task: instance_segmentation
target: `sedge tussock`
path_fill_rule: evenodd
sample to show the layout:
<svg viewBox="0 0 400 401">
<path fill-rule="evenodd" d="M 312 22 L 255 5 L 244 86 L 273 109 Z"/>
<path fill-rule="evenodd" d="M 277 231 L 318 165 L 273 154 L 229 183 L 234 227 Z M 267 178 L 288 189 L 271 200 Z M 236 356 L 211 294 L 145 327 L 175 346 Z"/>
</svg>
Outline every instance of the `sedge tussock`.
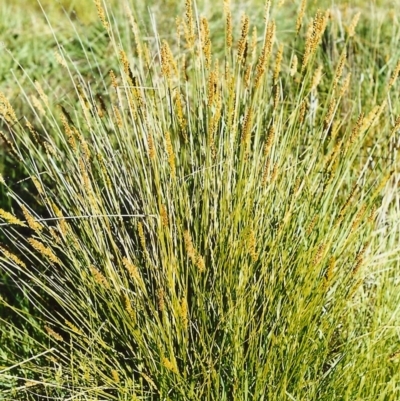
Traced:
<svg viewBox="0 0 400 401">
<path fill-rule="evenodd" d="M 180 5 L 170 1 L 153 8 L 151 18 L 140 1 L 132 10 L 127 2 L 95 0 L 92 8 L 98 24 L 81 26 L 79 10 L 72 23 L 76 29 L 66 41 L 54 30 L 58 50 L 56 56 L 42 44 L 33 47 L 44 67 L 32 74 L 25 54 L 23 68 L 16 71 L 0 98 L 1 147 L 5 168 L 1 170 L 0 246 L 1 324 L 0 372 L 6 374 L 6 382 L 0 378 L 0 393 L 15 399 L 32 398 L 21 379 L 48 384 L 35 388 L 38 397 L 121 401 L 129 399 L 213 400 L 280 399 L 281 395 L 294 399 L 377 399 L 398 400 L 399 373 L 392 369 L 398 344 L 394 322 L 399 320 L 397 281 L 398 271 L 397 138 L 400 122 L 396 88 L 398 76 L 396 40 L 400 35 L 400 26 L 394 17 L 390 27 L 370 21 L 364 7 L 332 6 L 332 11 L 317 10 L 314 3 L 298 0 L 295 6 L 266 0 L 264 9 L 254 2 L 210 4 L 187 0 Z"/>
</svg>

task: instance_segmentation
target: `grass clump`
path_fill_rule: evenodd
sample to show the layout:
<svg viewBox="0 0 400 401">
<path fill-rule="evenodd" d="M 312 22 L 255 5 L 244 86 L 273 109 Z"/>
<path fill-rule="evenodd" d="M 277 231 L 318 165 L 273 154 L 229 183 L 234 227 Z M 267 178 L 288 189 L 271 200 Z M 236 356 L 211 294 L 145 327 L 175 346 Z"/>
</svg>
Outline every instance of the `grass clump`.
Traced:
<svg viewBox="0 0 400 401">
<path fill-rule="evenodd" d="M 35 188 L 32 202 L 27 203 L 2 176 L 1 181 L 15 205 L 14 211 L 0 209 L 1 228 L 9 243 L 1 247 L 1 269 L 11 278 L 37 312 L 30 314 L 3 297 L 3 308 L 21 320 L 1 319 L 0 390 L 5 397 L 32 400 L 42 396 L 74 400 L 332 400 L 397 400 L 399 396 L 397 283 L 398 255 L 396 146 L 380 147 L 379 140 L 394 144 L 399 129 L 398 118 L 391 124 L 390 117 L 397 112 L 391 93 L 397 84 L 398 67 L 391 61 L 379 78 L 386 89 L 371 102 L 358 89 L 356 13 L 350 21 L 342 42 L 337 39 L 333 11 L 317 11 L 311 19 L 302 4 L 292 22 L 291 39 L 280 39 L 278 9 L 267 2 L 262 28 L 244 12 L 237 27 L 229 1 L 225 2 L 218 19 L 211 21 L 188 0 L 173 37 L 161 36 L 153 20 L 153 35 L 142 35 L 136 17 L 126 8 L 124 17 L 133 33 L 125 34 L 111 8 L 99 1 L 94 2 L 107 44 L 107 61 L 86 59 L 97 82 L 89 81 L 56 38 L 59 67 L 73 91 L 54 107 L 52 93 L 39 81 L 16 79 L 31 113 L 19 115 L 5 96 L 0 97 L 3 131 L 9 147 Z M 19 344 L 19 354 L 14 353 L 12 342 Z"/>
</svg>

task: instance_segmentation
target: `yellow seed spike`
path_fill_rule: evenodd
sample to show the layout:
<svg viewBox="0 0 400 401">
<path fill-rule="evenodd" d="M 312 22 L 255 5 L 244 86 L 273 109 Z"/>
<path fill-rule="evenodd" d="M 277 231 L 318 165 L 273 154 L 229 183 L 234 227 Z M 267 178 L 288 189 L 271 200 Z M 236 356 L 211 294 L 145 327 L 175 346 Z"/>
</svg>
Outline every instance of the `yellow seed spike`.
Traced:
<svg viewBox="0 0 400 401">
<path fill-rule="evenodd" d="M 54 54 L 55 54 L 56 61 L 62 66 L 65 68 L 68 68 L 65 58 L 63 57 L 59 51 L 55 50 Z"/>
<path fill-rule="evenodd" d="M 89 268 L 93 276 L 95 281 L 99 284 L 107 288 L 109 288 L 109 284 L 105 276 L 97 269 L 93 266 L 91 265 Z"/>
<path fill-rule="evenodd" d="M 116 384 L 120 383 L 120 379 L 119 376 L 118 371 L 113 369 L 111 372 L 113 381 L 115 382 L 113 383 L 118 383 Z"/>
<path fill-rule="evenodd" d="M 400 60 L 399 60 L 393 72 L 388 84 L 388 89 L 390 89 L 392 87 L 396 80 L 400 72 Z"/>
<path fill-rule="evenodd" d="M 324 288 L 327 289 L 328 289 L 330 284 L 332 280 L 335 267 L 336 261 L 334 257 L 331 257 L 329 261 L 328 267 L 326 271 L 325 276 Z"/>
<path fill-rule="evenodd" d="M 46 326 L 44 327 L 48 335 L 52 337 L 56 340 L 60 342 L 64 341 L 63 340 L 63 337 L 59 334 L 54 331 L 53 329 L 48 326 Z"/>
<path fill-rule="evenodd" d="M 320 83 L 322 76 L 323 65 L 319 65 L 317 69 L 315 71 L 312 80 L 311 90 L 315 90 L 318 86 Z"/>
<path fill-rule="evenodd" d="M 45 94 L 41 85 L 38 81 L 35 81 L 35 87 L 40 97 L 46 106 L 49 107 L 49 101 L 47 95 Z"/>
<path fill-rule="evenodd" d="M 279 47 L 276 57 L 275 70 L 274 68 L 273 80 L 276 85 L 278 79 L 281 68 L 281 64 L 283 57 L 283 45 L 282 43 Z"/>
<path fill-rule="evenodd" d="M 146 243 L 143 226 L 141 222 L 138 222 L 138 233 L 140 242 L 143 250 L 146 251 Z"/>
<path fill-rule="evenodd" d="M 230 0 L 224 0 L 225 23 L 226 46 L 228 50 L 229 51 L 232 47 L 233 38 L 232 31 L 232 16 L 230 6 Z"/>
<path fill-rule="evenodd" d="M 168 162 L 170 167 L 171 173 L 172 178 L 175 179 L 176 175 L 175 158 L 175 156 L 171 140 L 169 131 L 166 131 L 165 136 L 166 144 L 166 148 L 168 156 Z"/>
<path fill-rule="evenodd" d="M 207 70 L 210 68 L 211 64 L 211 45 L 210 32 L 209 28 L 208 21 L 205 17 L 201 17 L 201 40 L 202 50 L 204 55 L 205 61 L 205 66 Z"/>
<path fill-rule="evenodd" d="M 165 206 L 166 205 L 161 205 L 160 213 L 162 224 L 165 228 L 166 227 L 169 225 L 169 220 L 167 210 Z"/>
<path fill-rule="evenodd" d="M 64 322 L 67 327 L 76 334 L 81 335 L 83 335 L 83 332 L 76 326 L 71 322 L 67 320 L 64 321 Z"/>
<path fill-rule="evenodd" d="M 178 370 L 174 363 L 172 363 L 169 359 L 164 357 L 162 361 L 164 367 L 165 367 L 169 370 L 176 374 L 178 374 Z"/>
<path fill-rule="evenodd" d="M 191 236 L 189 231 L 187 229 L 184 233 L 184 240 L 186 251 L 189 257 L 192 261 L 195 261 L 196 257 L 196 253 L 193 245 Z"/>
<path fill-rule="evenodd" d="M 0 114 L 9 122 L 16 123 L 18 120 L 16 116 L 15 112 L 11 104 L 5 95 L 1 92 L 0 93 Z"/>
<path fill-rule="evenodd" d="M 16 264 L 24 268 L 26 268 L 26 264 L 22 261 L 14 254 L 10 252 L 6 249 L 0 246 L 0 250 L 6 258 L 11 260 Z"/>
<path fill-rule="evenodd" d="M 359 21 L 361 14 L 359 11 L 358 13 L 356 13 L 351 22 L 348 28 L 348 33 L 349 37 L 353 37 L 355 34 L 355 30 Z"/>
<path fill-rule="evenodd" d="M 161 311 L 163 311 L 165 307 L 164 290 L 161 288 L 160 287 L 157 291 L 157 297 L 158 309 Z"/>
<path fill-rule="evenodd" d="M 97 10 L 99 18 L 102 23 L 103 27 L 108 31 L 109 31 L 110 27 L 106 17 L 104 9 L 101 3 L 101 0 L 94 0 Z"/>
<path fill-rule="evenodd" d="M 127 270 L 130 275 L 134 280 L 138 280 L 140 277 L 138 269 L 128 258 L 124 257 L 122 260 L 123 265 Z"/>
<path fill-rule="evenodd" d="M 193 15 L 192 4 L 191 0 L 185 0 L 185 35 L 187 46 L 188 49 L 192 49 L 194 45 L 195 38 L 194 29 L 194 20 Z"/>
<path fill-rule="evenodd" d="M 42 231 L 44 229 L 43 228 L 42 224 L 41 224 L 35 220 L 28 210 L 25 205 L 23 205 L 21 206 L 26 222 L 27 220 L 28 225 L 30 228 L 38 233 Z"/>
<path fill-rule="evenodd" d="M 343 70 L 347 56 L 347 54 L 346 50 L 344 50 L 340 57 L 335 73 L 334 77 L 333 86 L 333 90 L 335 90 L 339 81 L 340 77 L 341 78 L 343 71 Z"/>
<path fill-rule="evenodd" d="M 248 237 L 248 251 L 254 263 L 258 258 L 258 254 L 256 248 L 256 238 L 254 230 L 250 230 Z"/>
<path fill-rule="evenodd" d="M 59 259 L 53 252 L 50 248 L 45 246 L 44 244 L 37 240 L 33 238 L 29 238 L 28 241 L 34 249 L 40 253 L 41 254 L 47 257 L 53 263 L 61 265 L 61 261 Z"/>
<path fill-rule="evenodd" d="M 198 269 L 199 273 L 203 273 L 204 272 L 206 268 L 204 259 L 201 255 L 197 255 L 195 264 Z"/>
<path fill-rule="evenodd" d="M 298 14 L 296 22 L 296 35 L 298 35 L 300 31 L 302 25 L 302 21 L 304 16 L 306 4 L 306 0 L 302 0 Z"/>
<path fill-rule="evenodd" d="M 251 107 L 250 107 L 247 112 L 244 118 L 243 126 L 242 131 L 242 143 L 246 145 L 247 145 L 250 139 L 251 130 L 252 126 L 252 114 L 253 112 Z"/>
<path fill-rule="evenodd" d="M 21 226 L 26 227 L 26 224 L 22 221 L 20 220 L 10 213 L 0 208 L 0 218 L 4 219 L 7 223 L 14 225 L 18 225 Z"/>
<path fill-rule="evenodd" d="M 247 47 L 247 37 L 249 30 L 249 18 L 246 14 L 242 16 L 242 21 L 241 36 L 238 43 L 237 58 L 239 64 L 241 64 L 244 60 L 245 54 Z"/>
<path fill-rule="evenodd" d="M 298 66 L 298 59 L 297 55 L 294 55 L 293 57 L 291 66 L 290 71 L 290 76 L 293 77 L 296 75 Z"/>
<path fill-rule="evenodd" d="M 275 21 L 270 21 L 267 26 L 264 40 L 264 44 L 256 66 L 255 85 L 256 89 L 260 84 L 263 76 L 270 56 L 275 35 Z"/>
<path fill-rule="evenodd" d="M 183 297 L 180 303 L 180 308 L 179 313 L 180 311 L 180 316 L 184 330 L 187 330 L 188 326 L 188 320 L 189 322 L 188 315 L 188 306 L 187 299 L 184 297 Z"/>
</svg>

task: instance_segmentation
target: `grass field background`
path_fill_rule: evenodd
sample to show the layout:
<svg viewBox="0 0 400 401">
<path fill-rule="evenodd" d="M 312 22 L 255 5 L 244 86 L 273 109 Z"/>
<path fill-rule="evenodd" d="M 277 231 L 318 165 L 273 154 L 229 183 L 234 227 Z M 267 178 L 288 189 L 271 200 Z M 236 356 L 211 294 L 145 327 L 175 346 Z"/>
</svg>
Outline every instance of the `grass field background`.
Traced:
<svg viewBox="0 0 400 401">
<path fill-rule="evenodd" d="M 264 1 L 226 2 L 165 0 L 161 2 L 41 1 L 0 2 L 0 329 L 0 400 L 232 400 L 398 400 L 400 396 L 399 186 L 400 110 L 400 27 L 397 2 Z"/>
</svg>

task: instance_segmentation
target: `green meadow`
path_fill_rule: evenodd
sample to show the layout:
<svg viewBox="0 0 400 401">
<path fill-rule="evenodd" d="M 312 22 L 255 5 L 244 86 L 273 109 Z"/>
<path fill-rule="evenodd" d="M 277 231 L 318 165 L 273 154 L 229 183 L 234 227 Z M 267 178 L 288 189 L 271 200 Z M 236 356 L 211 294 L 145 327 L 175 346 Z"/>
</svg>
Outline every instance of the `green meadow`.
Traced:
<svg viewBox="0 0 400 401">
<path fill-rule="evenodd" d="M 246 0 L 119 1 L 107 0 L 17 0 L 0 2 L 0 400 L 158 401 L 398 401 L 400 397 L 400 162 L 400 26 L 397 1 Z"/>
</svg>

